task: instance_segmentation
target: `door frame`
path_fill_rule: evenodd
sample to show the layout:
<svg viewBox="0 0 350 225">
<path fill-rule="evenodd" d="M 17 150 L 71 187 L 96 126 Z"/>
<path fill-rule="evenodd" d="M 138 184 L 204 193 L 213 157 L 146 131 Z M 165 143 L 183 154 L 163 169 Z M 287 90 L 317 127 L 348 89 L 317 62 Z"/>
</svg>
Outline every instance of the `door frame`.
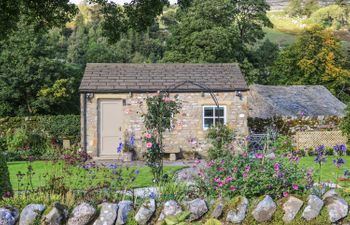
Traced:
<svg viewBox="0 0 350 225">
<path fill-rule="evenodd" d="M 97 157 L 102 157 L 101 154 L 102 150 L 101 133 L 101 102 L 103 101 L 112 102 L 123 101 L 123 98 L 98 98 L 97 101 Z M 117 155 L 114 156 L 117 158 Z"/>
</svg>

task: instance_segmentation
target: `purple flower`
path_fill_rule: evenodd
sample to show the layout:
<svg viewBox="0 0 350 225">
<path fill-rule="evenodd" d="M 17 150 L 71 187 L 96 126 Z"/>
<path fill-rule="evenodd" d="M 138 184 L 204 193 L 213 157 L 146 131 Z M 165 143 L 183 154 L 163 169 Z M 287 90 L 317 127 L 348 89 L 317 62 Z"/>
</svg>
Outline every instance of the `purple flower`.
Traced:
<svg viewBox="0 0 350 225">
<path fill-rule="evenodd" d="M 120 142 L 117 149 L 117 153 L 120 153 L 122 151 L 123 147 L 123 143 L 121 142 Z"/>
<path fill-rule="evenodd" d="M 343 165 L 345 164 L 345 160 L 341 158 L 339 158 L 334 160 L 333 159 L 333 164 L 338 168 L 339 168 Z"/>
<path fill-rule="evenodd" d="M 129 142 L 130 146 L 134 146 L 135 144 L 135 135 L 133 132 L 130 137 L 130 138 Z"/>
<path fill-rule="evenodd" d="M 135 174 L 138 175 L 140 172 L 140 170 L 135 170 Z"/>
<path fill-rule="evenodd" d="M 110 164 L 108 167 L 111 169 L 115 170 L 116 168 L 117 170 L 117 165 L 115 164 Z"/>
<path fill-rule="evenodd" d="M 342 154 L 340 153 L 345 153 L 347 150 L 347 148 L 345 144 L 343 144 L 337 145 L 339 144 L 336 145 L 333 147 L 334 151 L 339 153 Z"/>
<path fill-rule="evenodd" d="M 156 199 L 157 196 L 156 195 L 154 192 L 151 192 L 149 196 L 151 199 Z"/>
</svg>

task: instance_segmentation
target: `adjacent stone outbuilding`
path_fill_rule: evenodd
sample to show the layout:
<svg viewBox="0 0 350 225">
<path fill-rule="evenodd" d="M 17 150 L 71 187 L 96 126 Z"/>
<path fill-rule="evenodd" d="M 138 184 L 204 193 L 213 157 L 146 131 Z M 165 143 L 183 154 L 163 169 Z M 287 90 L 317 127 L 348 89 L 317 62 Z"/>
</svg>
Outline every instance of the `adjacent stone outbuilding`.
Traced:
<svg viewBox="0 0 350 225">
<path fill-rule="evenodd" d="M 81 98 L 82 132 L 82 146 L 89 153 L 96 157 L 118 158 L 117 147 L 122 140 L 125 132 L 134 134 L 136 139 L 136 152 L 139 157 L 145 149 L 141 139 L 144 132 L 144 127 L 141 115 L 146 109 L 143 103 L 147 96 L 153 95 L 160 91 L 168 90 L 171 96 L 177 95 L 182 103 L 181 112 L 176 116 L 174 128 L 167 133 L 164 143 L 166 152 L 173 153 L 182 153 L 186 156 L 195 153 L 205 155 L 208 145 L 206 138 L 207 128 L 221 121 L 235 129 L 238 135 L 246 136 L 248 132 L 247 123 L 248 108 L 247 101 L 248 87 L 237 64 L 87 64 L 86 70 L 80 86 Z M 215 96 L 219 104 L 219 111 L 211 95 Z"/>
</svg>

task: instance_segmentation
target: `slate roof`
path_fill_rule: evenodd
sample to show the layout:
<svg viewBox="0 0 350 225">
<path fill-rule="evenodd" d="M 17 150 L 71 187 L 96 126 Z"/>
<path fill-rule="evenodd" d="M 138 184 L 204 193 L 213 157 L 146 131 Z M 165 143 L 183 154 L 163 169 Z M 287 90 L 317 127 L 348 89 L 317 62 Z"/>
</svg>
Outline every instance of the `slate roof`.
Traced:
<svg viewBox="0 0 350 225">
<path fill-rule="evenodd" d="M 256 118 L 260 118 L 264 119 L 274 117 L 296 117 L 301 112 L 303 112 L 305 116 L 315 117 L 322 116 L 333 116 L 344 117 L 346 105 L 341 102 L 334 96 L 323 86 L 316 85 L 308 86 L 277 86 L 255 85 L 250 86 L 249 103 L 249 117 Z"/>
<path fill-rule="evenodd" d="M 187 80 L 205 85 L 215 92 L 245 90 L 249 89 L 244 79 L 238 64 L 116 64 L 112 63 L 110 64 L 88 63 L 79 89 L 82 92 L 120 93 L 135 92 L 154 92 L 161 90 L 170 89 L 179 84 Z M 203 89 L 192 84 L 186 83 L 172 92 L 194 92 L 203 91 Z"/>
</svg>

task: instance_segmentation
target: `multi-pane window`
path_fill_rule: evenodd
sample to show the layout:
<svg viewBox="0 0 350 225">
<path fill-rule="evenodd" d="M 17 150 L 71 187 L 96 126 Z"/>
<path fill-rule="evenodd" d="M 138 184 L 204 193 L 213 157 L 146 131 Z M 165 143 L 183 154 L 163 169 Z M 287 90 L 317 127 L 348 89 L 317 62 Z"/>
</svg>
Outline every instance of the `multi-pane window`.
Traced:
<svg viewBox="0 0 350 225">
<path fill-rule="evenodd" d="M 203 129 L 205 130 L 219 123 L 226 124 L 226 107 L 224 106 L 220 106 L 219 108 L 216 106 L 203 106 Z"/>
</svg>

